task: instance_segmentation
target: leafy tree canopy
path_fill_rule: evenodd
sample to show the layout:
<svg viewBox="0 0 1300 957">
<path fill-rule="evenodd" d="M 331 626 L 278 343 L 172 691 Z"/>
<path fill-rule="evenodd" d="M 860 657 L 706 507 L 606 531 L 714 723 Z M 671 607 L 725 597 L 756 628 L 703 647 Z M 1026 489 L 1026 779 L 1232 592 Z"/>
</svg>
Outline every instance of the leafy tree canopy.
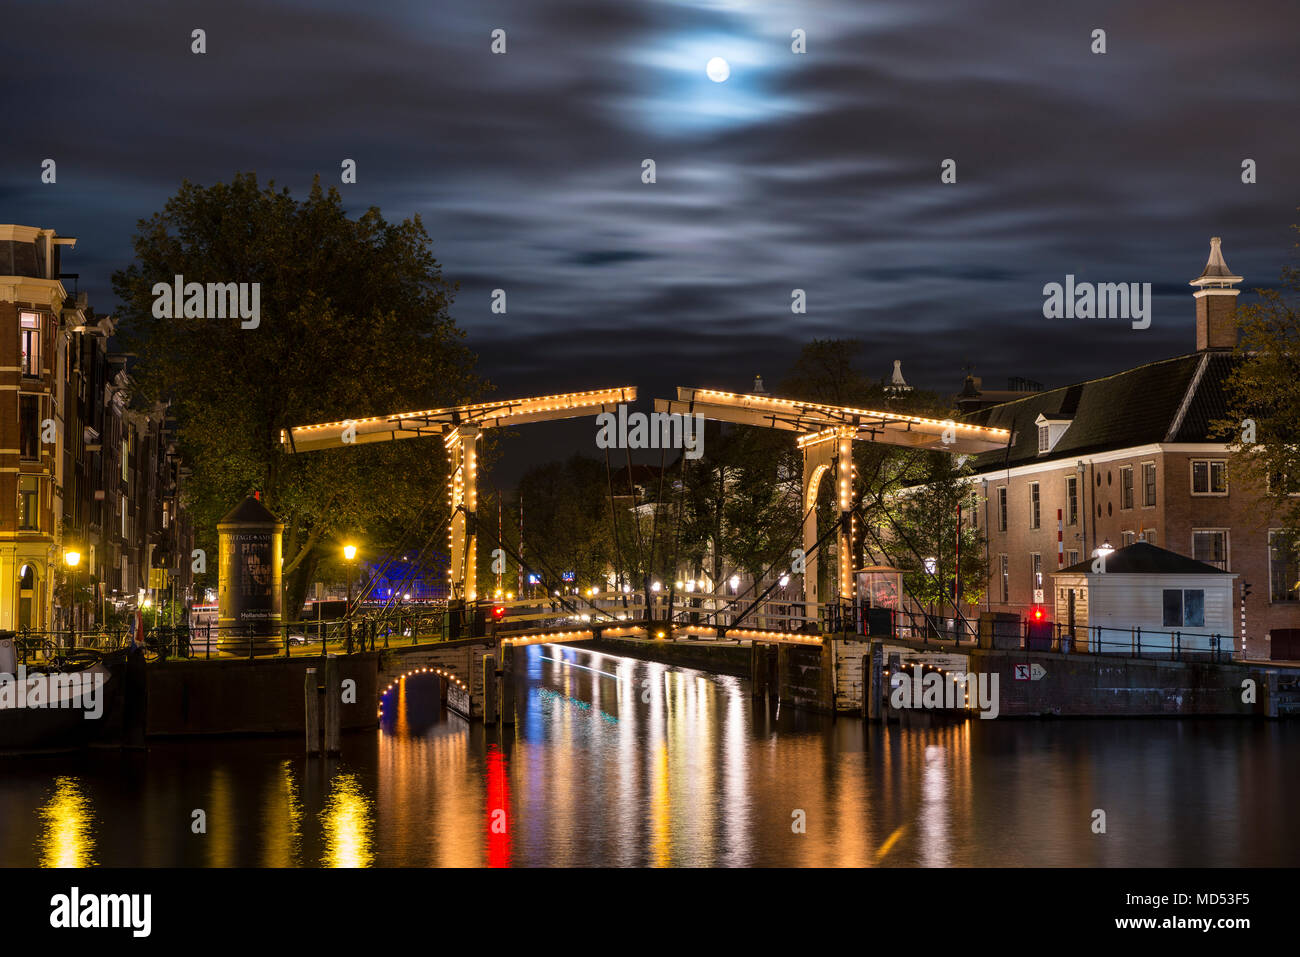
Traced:
<svg viewBox="0 0 1300 957">
<path fill-rule="evenodd" d="M 1226 382 L 1227 417 L 1214 423 L 1217 434 L 1229 438 L 1233 451 L 1231 466 L 1233 478 L 1263 497 L 1270 508 L 1260 511 L 1261 521 L 1282 521 L 1293 543 L 1300 535 L 1300 484 L 1300 317 L 1294 297 L 1300 290 L 1300 267 L 1289 265 L 1283 269 L 1280 289 L 1258 289 L 1259 301 L 1236 308 L 1239 335 L 1236 363 Z M 1300 234 L 1300 225 L 1291 227 Z"/>
<path fill-rule="evenodd" d="M 361 533 L 364 558 L 445 522 L 448 508 L 442 490 L 447 463 L 440 443 L 429 439 L 360 445 L 294 455 L 281 445 L 281 430 L 297 425 L 463 403 L 479 399 L 488 386 L 472 372 L 474 361 L 448 311 L 456 286 L 445 281 L 420 218 L 390 224 L 376 207 L 349 219 L 336 189 L 323 190 L 318 177 L 302 202 L 249 174 L 237 174 L 231 182 L 204 186 L 185 181 L 160 212 L 139 222 L 134 241 L 135 262 L 113 276 L 126 347 L 138 356 L 131 371 L 141 400 L 167 399 L 177 422 L 180 451 L 193 473 L 186 492 L 200 542 L 214 556 L 216 520 L 255 488 L 285 524 L 286 616 L 299 606 L 326 543 Z M 243 329 L 239 318 L 157 318 L 154 284 L 171 283 L 178 274 L 188 283 L 259 283 L 260 323 Z"/>
</svg>

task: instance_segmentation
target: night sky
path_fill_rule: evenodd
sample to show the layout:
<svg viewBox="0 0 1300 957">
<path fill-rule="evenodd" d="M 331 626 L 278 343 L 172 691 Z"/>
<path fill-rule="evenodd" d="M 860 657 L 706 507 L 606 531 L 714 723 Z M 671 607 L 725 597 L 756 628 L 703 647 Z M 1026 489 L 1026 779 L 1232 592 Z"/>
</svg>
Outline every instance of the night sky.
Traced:
<svg viewBox="0 0 1300 957">
<path fill-rule="evenodd" d="M 856 337 L 865 343 L 869 372 L 884 376 L 898 357 L 914 385 L 953 393 L 968 361 L 993 389 L 1015 374 L 1058 385 L 1195 349 L 1191 287 L 1215 234 L 1246 289 L 1275 283 L 1292 250 L 1300 159 L 1300 3 L 1149 0 L 1105 3 L 819 0 L 780 2 L 629 0 L 475 0 L 403 2 L 54 2 L 6 3 L 0 30 L 6 148 L 0 154 L 0 221 L 54 228 L 80 240 L 63 262 L 100 312 L 114 309 L 109 273 L 128 262 L 135 221 L 158 210 L 184 177 L 207 184 L 246 170 L 303 194 L 315 172 L 336 185 L 344 157 L 358 161 L 358 183 L 339 187 L 352 214 L 376 204 L 390 220 L 421 213 L 447 277 L 461 284 L 452 312 L 501 396 L 634 383 L 648 397 L 684 384 L 746 390 L 756 372 L 778 380 L 801 344 L 815 337 Z M 1045 320 L 1042 287 L 1070 273 L 1082 282 L 1151 282 L 1156 296 L 1152 328 L 1138 332 L 1121 320 Z M 730 80 L 712 83 L 704 66 L 715 55 L 730 62 Z M 791 289 L 807 290 L 808 314 L 791 314 Z M 491 314 L 491 289 L 506 289 L 508 314 Z M 39 182 L 43 158 L 58 161 L 57 184 Z M 193 28 L 207 30 L 207 54 L 190 53 Z M 940 183 L 940 163 L 956 159 L 957 183 Z M 506 30 L 507 54 L 491 54 L 492 30 Z M 1244 158 L 1258 162 L 1257 184 L 1241 183 Z M 641 183 L 643 159 L 656 160 L 657 183 Z M 1106 30 L 1106 54 L 1091 53 L 1093 29 Z M 807 54 L 791 52 L 793 30 L 806 31 Z"/>
</svg>

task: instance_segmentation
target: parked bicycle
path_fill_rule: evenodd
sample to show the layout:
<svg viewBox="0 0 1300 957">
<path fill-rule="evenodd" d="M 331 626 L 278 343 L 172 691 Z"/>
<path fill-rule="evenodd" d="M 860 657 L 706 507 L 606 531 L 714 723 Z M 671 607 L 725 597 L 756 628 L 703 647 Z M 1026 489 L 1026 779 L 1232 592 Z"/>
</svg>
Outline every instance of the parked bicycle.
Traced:
<svg viewBox="0 0 1300 957">
<path fill-rule="evenodd" d="M 46 662 L 52 661 L 58 657 L 58 645 L 51 639 L 41 634 L 32 634 L 29 628 L 24 626 L 19 632 L 15 639 L 15 644 L 22 662 L 33 661 L 39 658 Z"/>
</svg>

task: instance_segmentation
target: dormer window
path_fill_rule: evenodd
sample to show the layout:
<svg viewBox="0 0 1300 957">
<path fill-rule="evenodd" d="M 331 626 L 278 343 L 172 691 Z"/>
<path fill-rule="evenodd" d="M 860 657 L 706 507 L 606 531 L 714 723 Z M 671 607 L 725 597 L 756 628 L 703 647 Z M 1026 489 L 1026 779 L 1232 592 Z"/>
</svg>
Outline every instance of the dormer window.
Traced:
<svg viewBox="0 0 1300 957">
<path fill-rule="evenodd" d="M 1035 421 L 1037 427 L 1038 443 L 1038 455 L 1044 455 L 1052 451 L 1070 425 L 1071 420 L 1067 418 L 1050 417 L 1040 414 Z"/>
</svg>

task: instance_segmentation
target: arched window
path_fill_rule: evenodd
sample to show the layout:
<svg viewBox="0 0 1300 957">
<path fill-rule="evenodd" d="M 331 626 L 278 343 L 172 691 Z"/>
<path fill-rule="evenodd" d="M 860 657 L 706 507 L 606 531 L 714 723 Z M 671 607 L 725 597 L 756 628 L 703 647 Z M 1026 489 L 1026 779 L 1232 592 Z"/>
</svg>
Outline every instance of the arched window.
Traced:
<svg viewBox="0 0 1300 957">
<path fill-rule="evenodd" d="M 30 564 L 25 564 L 20 568 L 19 579 L 19 584 L 20 590 L 31 590 L 34 586 L 34 567 Z"/>
</svg>

